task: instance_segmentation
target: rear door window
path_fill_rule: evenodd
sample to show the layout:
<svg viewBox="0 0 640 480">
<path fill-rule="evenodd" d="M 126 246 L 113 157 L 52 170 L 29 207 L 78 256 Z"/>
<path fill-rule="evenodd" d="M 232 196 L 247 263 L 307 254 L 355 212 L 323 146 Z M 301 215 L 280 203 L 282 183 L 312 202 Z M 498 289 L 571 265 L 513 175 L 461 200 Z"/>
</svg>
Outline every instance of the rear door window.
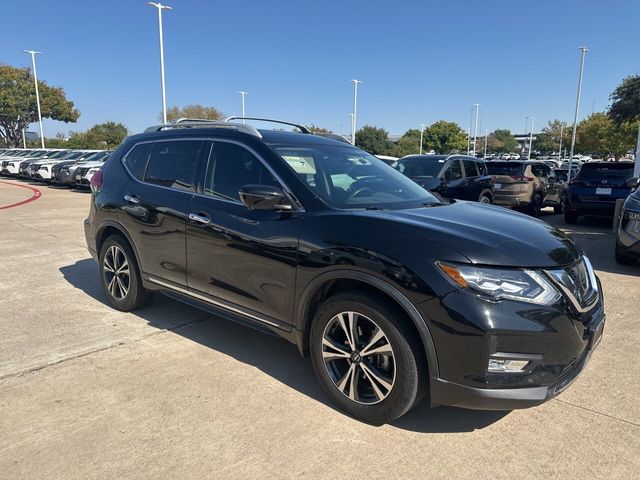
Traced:
<svg viewBox="0 0 640 480">
<path fill-rule="evenodd" d="M 478 171 L 476 162 L 475 162 L 471 160 L 463 160 L 463 164 L 465 172 L 466 177 L 470 178 L 479 176 Z"/>
<path fill-rule="evenodd" d="M 156 142 L 150 154 L 144 177 L 145 182 L 175 189 L 195 192 L 194 179 L 199 159 L 203 153 L 206 142 L 199 140 L 182 140 L 176 141 Z"/>
<path fill-rule="evenodd" d="M 548 175 L 548 167 L 545 165 L 540 165 L 532 164 L 531 167 L 532 173 L 537 177 L 542 178 L 546 178 Z"/>
<path fill-rule="evenodd" d="M 448 180 L 454 180 L 462 177 L 462 172 L 461 165 L 459 160 L 454 159 L 450 161 L 450 162 L 445 173 L 445 178 Z"/>
</svg>

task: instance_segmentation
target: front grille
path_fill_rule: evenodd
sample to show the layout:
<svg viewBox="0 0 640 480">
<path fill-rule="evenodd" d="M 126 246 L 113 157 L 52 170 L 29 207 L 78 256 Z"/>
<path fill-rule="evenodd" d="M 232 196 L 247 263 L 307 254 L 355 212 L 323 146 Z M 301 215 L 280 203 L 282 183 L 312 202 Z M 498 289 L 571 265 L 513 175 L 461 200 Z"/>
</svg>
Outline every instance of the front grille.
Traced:
<svg viewBox="0 0 640 480">
<path fill-rule="evenodd" d="M 78 167 L 75 171 L 74 175 L 77 177 L 79 176 L 82 177 L 86 174 L 89 169 L 90 168 L 84 167 Z"/>
<path fill-rule="evenodd" d="M 598 286 L 594 271 L 587 257 L 582 257 L 579 261 L 570 266 L 563 269 L 547 271 L 547 273 L 555 283 L 570 301 L 577 311 L 582 313 L 590 309 L 596 304 L 599 294 Z"/>
</svg>

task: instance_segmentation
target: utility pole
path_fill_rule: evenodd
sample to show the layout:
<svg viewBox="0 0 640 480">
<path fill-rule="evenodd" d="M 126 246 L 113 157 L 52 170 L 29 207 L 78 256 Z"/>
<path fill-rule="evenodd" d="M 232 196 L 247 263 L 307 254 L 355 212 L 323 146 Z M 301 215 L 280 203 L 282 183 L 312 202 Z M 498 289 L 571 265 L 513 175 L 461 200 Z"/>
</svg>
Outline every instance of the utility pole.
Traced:
<svg viewBox="0 0 640 480">
<path fill-rule="evenodd" d="M 476 156 L 477 142 L 478 121 L 480 104 L 475 103 L 474 106 L 476 110 L 475 116 L 474 129 L 474 135 L 473 152 L 473 156 Z"/>
<path fill-rule="evenodd" d="M 352 128 L 351 143 L 355 146 L 355 136 L 357 121 L 357 100 L 358 84 L 363 82 L 356 79 L 352 79 L 354 86 L 354 98 L 353 109 L 352 124 Z"/>
<path fill-rule="evenodd" d="M 46 148 L 45 147 L 42 119 L 38 84 L 36 67 L 35 56 L 37 54 L 41 54 L 42 52 L 35 51 L 31 50 L 24 50 L 25 53 L 30 53 L 32 61 L 32 66 L 34 78 L 35 88 L 37 104 L 37 108 L 39 121 L 39 125 L 41 144 L 42 149 Z"/>
<path fill-rule="evenodd" d="M 572 161 L 574 154 L 574 152 L 576 137 L 577 124 L 579 112 L 579 106 L 581 97 L 583 78 L 584 68 L 584 64 L 586 53 L 588 52 L 588 48 L 584 47 L 580 47 L 581 55 L 579 75 L 578 88 L 576 99 L 576 104 L 575 109 L 571 143 L 568 176 L 567 183 L 569 183 L 571 179 L 572 171 Z"/>
<path fill-rule="evenodd" d="M 533 131 L 534 127 L 535 117 L 531 117 L 532 121 L 531 122 L 531 128 L 530 133 L 529 144 L 527 160 L 530 160 L 531 156 L 533 138 Z"/>
<path fill-rule="evenodd" d="M 166 90 L 165 87 L 165 71 L 164 60 L 163 37 L 163 33 L 162 10 L 172 10 L 172 7 L 166 5 L 162 5 L 161 3 L 148 2 L 148 4 L 157 8 L 158 12 L 159 38 L 160 53 L 161 75 L 162 102 L 163 110 L 163 123 L 167 124 Z"/>
<path fill-rule="evenodd" d="M 424 125 L 422 122 L 420 125 L 420 143 L 419 154 L 422 155 L 423 151 L 423 141 Z"/>
</svg>

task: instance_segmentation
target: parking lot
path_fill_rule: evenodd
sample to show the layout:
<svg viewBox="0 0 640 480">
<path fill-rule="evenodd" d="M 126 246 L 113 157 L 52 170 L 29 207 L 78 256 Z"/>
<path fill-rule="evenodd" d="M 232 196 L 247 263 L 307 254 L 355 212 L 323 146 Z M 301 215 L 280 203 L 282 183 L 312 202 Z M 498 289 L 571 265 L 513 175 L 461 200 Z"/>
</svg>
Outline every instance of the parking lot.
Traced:
<svg viewBox="0 0 640 480">
<path fill-rule="evenodd" d="M 427 402 L 392 424 L 375 427 L 345 416 L 328 401 L 314 377 L 309 359 L 300 359 L 295 346 L 159 295 L 149 307 L 134 313 L 121 313 L 108 307 L 98 282 L 97 267 L 86 250 L 82 222 L 88 211 L 90 192 L 33 185 L 4 178 L 0 183 L 0 336 L 0 478 L 292 478 L 633 478 L 640 468 L 639 314 L 640 267 L 621 267 L 614 262 L 612 225 L 599 221 L 583 221 L 567 230 L 590 257 L 603 283 L 608 318 L 603 341 L 579 379 L 558 397 L 537 408 L 510 412 L 488 412 L 446 408 L 429 409 Z M 546 208 L 541 218 L 564 229 L 562 218 Z"/>
</svg>

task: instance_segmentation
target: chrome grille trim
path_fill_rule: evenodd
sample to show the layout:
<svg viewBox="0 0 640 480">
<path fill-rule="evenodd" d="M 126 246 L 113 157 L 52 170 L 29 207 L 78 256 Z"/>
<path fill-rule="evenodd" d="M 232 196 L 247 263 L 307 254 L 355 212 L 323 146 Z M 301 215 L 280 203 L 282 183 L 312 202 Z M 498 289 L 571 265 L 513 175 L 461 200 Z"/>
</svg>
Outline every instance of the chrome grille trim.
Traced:
<svg viewBox="0 0 640 480">
<path fill-rule="evenodd" d="M 583 256 L 579 261 L 572 265 L 563 269 L 549 270 L 544 270 L 547 275 L 566 297 L 571 303 L 576 310 L 580 313 L 586 312 L 593 308 L 599 299 L 599 288 L 595 273 L 588 257 Z"/>
</svg>

